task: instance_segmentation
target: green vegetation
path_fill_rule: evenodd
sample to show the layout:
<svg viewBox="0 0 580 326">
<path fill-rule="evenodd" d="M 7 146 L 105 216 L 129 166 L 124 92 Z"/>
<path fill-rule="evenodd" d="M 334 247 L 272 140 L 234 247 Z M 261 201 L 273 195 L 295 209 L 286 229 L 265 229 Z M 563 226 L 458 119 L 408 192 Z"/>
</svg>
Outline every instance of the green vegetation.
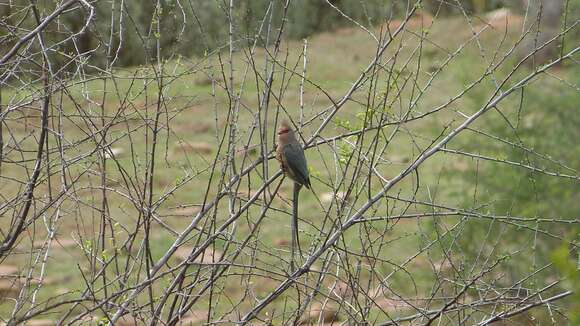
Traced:
<svg viewBox="0 0 580 326">
<path fill-rule="evenodd" d="M 94 2 L 94 14 L 93 21 L 88 28 L 91 32 L 81 33 L 75 43 L 68 41 L 60 45 L 60 50 L 52 55 L 55 63 L 64 64 L 73 52 L 87 53 L 88 63 L 103 68 L 107 59 L 107 51 L 98 51 L 109 44 L 109 37 L 113 35 L 112 53 L 119 51 L 115 65 L 120 66 L 131 66 L 146 64 L 157 56 L 156 40 L 160 40 L 160 53 L 165 58 L 173 60 L 181 56 L 203 55 L 224 46 L 228 42 L 229 1 L 203 0 L 182 2 L 172 0 L 159 2 L 159 8 L 156 1 Z M 341 10 L 342 14 L 334 10 L 329 10 L 329 5 L 324 1 L 290 0 L 287 10 L 287 27 L 284 35 L 291 39 L 300 39 L 321 32 L 352 25 L 351 19 L 367 27 L 379 25 L 385 21 L 384 17 L 399 18 L 407 11 L 409 5 L 403 1 L 386 2 L 382 0 L 335 0 L 329 2 Z M 231 15 L 236 22 L 236 37 L 249 44 L 254 42 L 257 31 L 261 31 L 260 46 L 269 45 L 282 22 L 285 1 L 257 0 L 236 1 Z M 0 26 L 0 35 L 9 35 L 12 31 L 7 27 L 21 21 L 26 25 L 35 26 L 34 17 L 30 14 L 28 0 L 13 0 L 10 6 L 0 6 L 0 20 L 6 24 Z M 49 42 L 63 41 L 67 35 L 61 31 L 63 26 L 72 31 L 79 32 L 83 27 L 88 14 L 80 15 L 74 11 L 61 16 L 58 24 L 52 24 L 46 36 Z M 479 13 L 506 5 L 518 7 L 513 0 L 460 0 L 467 13 Z M 441 6 L 437 0 L 424 1 L 425 8 L 442 16 L 461 12 L 454 6 Z M 57 2 L 49 0 L 37 1 L 40 14 L 46 16 L 54 10 Z M 111 29 L 111 20 L 119 20 L 122 14 L 125 26 L 121 36 L 116 23 Z M 269 29 L 262 26 L 271 21 L 272 25 Z M 11 45 L 16 40 L 8 41 L 4 45 Z M 124 11 L 120 12 L 121 3 Z"/>
<path fill-rule="evenodd" d="M 73 308 L 75 313 L 83 313 L 111 293 L 146 278 L 146 264 L 160 259 L 208 199 L 212 199 L 235 172 L 221 170 L 229 156 L 221 141 L 229 136 L 230 98 L 224 89 L 241 90 L 235 147 L 240 154 L 233 158 L 238 173 L 261 157 L 259 134 L 251 132 L 261 103 L 265 67 L 276 67 L 265 145 L 269 154 L 273 148 L 276 116 L 315 121 L 300 127 L 304 141 L 310 138 L 333 103 L 319 89 L 324 89 L 335 101 L 345 94 L 376 53 L 376 41 L 362 30 L 349 27 L 308 37 L 305 94 L 300 94 L 301 78 L 280 67 L 301 73 L 303 41 L 284 41 L 282 63 L 265 65 L 272 47 L 252 49 L 243 42 L 234 47 L 232 85 L 226 51 L 211 53 L 226 38 L 224 2 L 202 1 L 193 4 L 201 22 L 189 21 L 183 33 L 166 39 L 167 31 L 182 24 L 171 0 L 162 8 L 130 1 L 126 3 L 135 14 L 119 62 L 120 67 L 81 83 L 78 75 L 52 96 L 47 163 L 36 191 L 39 217 L 20 239 L 13 255 L 1 261 L 3 266 L 34 266 L 33 276 L 39 278 L 41 266 L 34 262 L 50 227 L 59 227 L 47 257 L 44 285 L 38 292 L 36 302 L 78 298 L 91 282 L 98 291 L 86 295 L 86 302 Z M 567 280 L 550 289 L 578 289 L 577 265 L 571 264 L 578 244 L 578 231 L 567 226 L 577 223 L 579 179 L 565 179 L 545 173 L 576 176 L 580 166 L 579 66 L 568 63 L 542 74 L 488 113 L 395 187 L 363 217 L 370 221 L 354 225 L 311 269 L 318 272 L 328 263 L 322 282 L 316 272 L 307 276 L 260 314 L 262 320 L 286 318 L 312 288 L 321 285 L 315 301 L 332 296 L 331 304 L 352 312 L 368 303 L 373 291 L 381 309 L 366 310 L 368 322 L 384 322 L 416 312 L 412 306 L 440 309 L 443 299 L 454 298 L 475 275 L 483 274 L 459 299 L 464 304 L 486 299 L 497 291 L 535 291 L 554 281 L 554 268 L 541 269 L 551 262 Z M 492 62 L 498 63 L 518 37 L 522 27 L 515 23 L 505 32 L 497 27 L 485 29 L 476 40 L 461 15 L 433 20 L 424 12 L 386 50 L 384 67 L 347 102 L 318 139 L 324 139 L 376 125 L 378 121 L 394 122 L 421 116 L 443 105 L 425 118 L 390 124 L 361 136 L 350 136 L 306 150 L 315 193 L 302 191 L 300 206 L 301 245 L 304 252 L 316 250 L 334 225 L 342 223 L 391 179 L 410 165 L 422 152 L 470 115 L 486 105 L 498 83 L 508 77 L 503 92 L 535 69 L 526 66 L 511 75 L 516 59 L 511 56 L 492 73 L 481 78 Z M 191 310 L 204 311 L 216 306 L 212 318 L 247 311 L 285 280 L 289 264 L 291 185 L 285 178 L 263 221 L 259 216 L 270 195 L 264 195 L 209 247 L 210 264 L 223 252 L 229 260 L 251 232 L 256 232 L 230 269 L 214 285 L 216 297 L 203 296 Z M 33 162 L 39 124 L 38 101 L 43 86 L 33 83 L 23 90 L 15 82 L 2 89 L 2 105 L 29 100 L 33 103 L 3 121 L 3 133 L 19 143 L 4 153 L 0 183 L 3 201 L 19 192 Z M 272 158 L 265 168 L 253 169 L 183 243 L 190 250 L 230 217 L 230 202 L 239 210 L 261 186 L 266 169 L 271 177 L 279 168 Z M 336 11 L 321 18 L 313 1 L 295 1 L 287 36 L 300 37 L 341 26 Z M 144 220 L 151 156 L 156 164 L 152 187 L 153 209 L 150 257 L 143 255 L 145 231 L 137 231 L 134 248 L 121 245 Z M 162 34 L 148 39 L 144 50 L 151 51 L 160 37 L 165 59 L 158 65 L 131 66 L 146 63 L 143 54 L 127 55 L 144 46 L 135 35 L 147 33 L 151 15 L 165 18 L 150 23 L 161 25 Z M 263 1 L 244 1 L 235 9 L 242 33 L 254 31 L 266 7 Z M 578 304 L 569 298 L 554 305 L 555 316 L 544 307 L 529 311 L 526 317 L 561 322 Z M 156 301 L 179 275 L 172 270 L 190 251 L 177 252 L 161 270 L 168 273 L 150 288 Z M 185 284 L 196 290 L 215 273 L 206 259 L 188 267 Z M 370 12 L 381 18 L 385 12 L 373 10 L 381 1 L 368 1 L 365 6 L 346 1 L 343 11 L 360 22 Z M 41 204 L 52 200 L 77 176 L 81 180 L 63 196 L 64 205 L 40 213 Z M 356 284 L 358 292 L 346 299 L 334 298 L 329 291 L 336 284 Z M 498 1 L 470 1 L 466 7 L 478 11 L 497 6 Z M 15 308 L 10 300 L 0 303 L 0 317 L 9 318 Z M 469 323 L 479 321 L 492 306 L 475 307 Z M 0 226 L 5 229 L 19 206 L 4 211 Z M 127 265 L 142 267 L 126 280 L 118 281 Z M 107 265 L 108 294 L 102 287 L 104 277 L 95 272 Z M 365 161 L 378 152 L 376 171 L 370 171 Z M 109 33 L 104 21 L 96 20 L 96 26 L 101 36 Z M 59 173 L 63 162 L 71 161 L 64 181 Z M 437 215 L 449 211 L 443 207 L 458 207 L 462 214 Z M 59 155 L 60 134 L 65 135 L 65 155 Z M 136 301 L 147 306 L 149 295 L 145 290 Z M 244 73 L 250 57 L 258 70 Z M 155 120 L 158 124 L 155 152 L 152 156 Z M 112 4 L 103 2 L 95 6 L 98 13 Z M 101 309 L 90 313 L 107 322 Z M 459 98 L 446 104 L 471 85 L 476 85 Z M 72 307 L 67 305 L 55 309 L 60 315 Z M 402 296 L 413 302 L 391 303 Z M 95 46 L 96 39 L 88 39 L 87 49 Z M 378 23 L 372 30 L 376 32 L 387 27 Z M 273 193 L 281 179 L 277 179 L 269 189 Z M 378 151 L 372 137 L 380 138 Z M 116 306 L 102 308 L 113 314 Z M 416 35 L 429 35 L 428 43 Z M 384 179 L 365 177 L 379 173 Z M 62 17 L 74 24 L 75 16 Z M 349 317 L 340 311 L 341 321 Z M 369 17 L 369 26 L 378 22 Z"/>
</svg>

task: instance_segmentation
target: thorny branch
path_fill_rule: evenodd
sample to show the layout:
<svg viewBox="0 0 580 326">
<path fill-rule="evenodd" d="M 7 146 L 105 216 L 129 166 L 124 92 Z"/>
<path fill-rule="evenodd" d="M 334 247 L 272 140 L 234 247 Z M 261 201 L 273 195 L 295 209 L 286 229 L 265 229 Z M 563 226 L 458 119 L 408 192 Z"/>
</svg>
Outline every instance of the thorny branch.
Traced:
<svg viewBox="0 0 580 326">
<path fill-rule="evenodd" d="M 12 326 L 39 319 L 58 324 L 94 323 L 131 324 L 319 324 L 326 323 L 393 325 L 409 321 L 425 324 L 486 324 L 514 318 L 535 318 L 548 325 L 572 321 L 575 294 L 572 259 L 578 254 L 576 196 L 578 191 L 577 118 L 569 112 L 578 104 L 578 9 L 568 0 L 555 9 L 546 1 L 530 0 L 522 7 L 483 13 L 473 1 L 358 1 L 355 10 L 340 2 L 324 1 L 300 4 L 291 0 L 146 2 L 73 0 L 50 3 L 17 0 L 0 6 L 0 301 L 0 321 Z M 275 131 L 281 119 L 290 119 L 305 147 L 314 191 L 298 196 L 274 160 Z M 295 40 L 301 27 L 324 26 L 323 18 L 311 23 L 301 9 L 336 20 L 337 29 Z M 294 257 L 294 237 L 302 250 Z M 291 230 L 293 216 L 298 218 L 296 233 Z"/>
</svg>

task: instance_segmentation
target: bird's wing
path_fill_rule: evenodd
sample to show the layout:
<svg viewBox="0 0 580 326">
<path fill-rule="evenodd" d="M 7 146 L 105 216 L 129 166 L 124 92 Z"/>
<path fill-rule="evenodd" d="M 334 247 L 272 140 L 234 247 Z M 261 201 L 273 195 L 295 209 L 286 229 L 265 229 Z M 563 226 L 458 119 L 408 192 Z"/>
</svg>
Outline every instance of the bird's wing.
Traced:
<svg viewBox="0 0 580 326">
<path fill-rule="evenodd" d="M 284 147 L 284 153 L 285 163 L 287 167 L 295 177 L 297 182 L 308 187 L 309 189 L 310 185 L 309 176 L 305 156 L 303 150 L 299 144 L 289 144 Z"/>
</svg>

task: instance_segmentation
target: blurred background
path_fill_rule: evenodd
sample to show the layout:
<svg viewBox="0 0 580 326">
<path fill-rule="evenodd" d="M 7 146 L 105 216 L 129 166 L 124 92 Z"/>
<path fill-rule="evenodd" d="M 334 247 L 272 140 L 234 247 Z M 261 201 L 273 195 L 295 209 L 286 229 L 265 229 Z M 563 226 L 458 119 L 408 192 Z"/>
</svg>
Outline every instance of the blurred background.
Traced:
<svg viewBox="0 0 580 326">
<path fill-rule="evenodd" d="M 457 324 L 556 325 L 580 323 L 580 219 L 580 1 L 567 0 L 514 0 L 334 1 L 226 0 L 106 1 L 2 0 L 0 12 L 0 322 L 11 325 L 98 324 L 132 325 L 295 324 L 311 325 L 400 324 Z M 289 119 L 305 148 L 314 192 L 300 192 L 299 225 L 302 251 L 297 270 L 290 269 L 290 220 L 292 212 L 292 185 L 272 156 L 276 143 L 275 130 L 281 119 Z"/>
</svg>

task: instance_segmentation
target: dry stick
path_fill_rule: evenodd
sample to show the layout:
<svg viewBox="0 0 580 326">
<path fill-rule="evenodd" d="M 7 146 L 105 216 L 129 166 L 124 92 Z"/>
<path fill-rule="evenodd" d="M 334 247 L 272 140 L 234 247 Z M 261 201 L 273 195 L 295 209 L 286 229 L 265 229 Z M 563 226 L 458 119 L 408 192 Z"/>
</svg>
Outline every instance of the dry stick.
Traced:
<svg viewBox="0 0 580 326">
<path fill-rule="evenodd" d="M 463 286 L 463 287 L 459 293 L 455 295 L 455 297 L 444 305 L 434 316 L 430 317 L 428 321 L 425 324 L 425 326 L 431 326 L 432 322 L 439 318 L 451 307 L 452 307 L 467 290 L 475 285 L 475 283 L 485 275 L 490 272 L 499 264 L 506 258 L 504 257 L 499 259 L 493 264 L 488 268 L 482 271 L 467 284 Z"/>
<path fill-rule="evenodd" d="M 15 55 L 22 46 L 36 35 L 45 29 L 51 21 L 58 17 L 63 12 L 68 8 L 74 3 L 78 0 L 72 0 L 65 3 L 57 9 L 51 14 L 40 24 L 33 30 L 26 35 L 17 42 L 0 60 L 0 65 L 5 64 L 11 57 Z"/>
<path fill-rule="evenodd" d="M 20 213 L 14 224 L 11 225 L 5 237 L 0 245 L 0 258 L 5 257 L 12 248 L 20 234 L 25 230 L 25 222 L 32 204 L 34 192 L 37 185 L 37 181 L 41 171 L 42 165 L 42 160 L 44 153 L 44 147 L 48 132 L 49 107 L 51 98 L 51 80 L 49 74 L 49 63 L 46 51 L 43 46 L 42 59 L 42 70 L 43 90 L 43 101 L 41 107 L 41 130 L 36 153 L 35 165 L 30 179 L 26 186 L 24 197 L 24 203 Z"/>
<path fill-rule="evenodd" d="M 414 14 L 418 7 L 421 1 L 420 0 L 414 3 L 412 8 L 405 17 L 399 27 L 395 31 L 390 39 L 383 44 L 376 53 L 372 61 L 370 62 L 343 97 L 337 102 L 335 102 L 330 98 L 333 103 L 332 107 L 334 107 L 332 111 L 324 118 L 324 120 L 312 135 L 310 139 L 305 143 L 305 147 L 307 147 L 313 143 L 315 139 L 319 136 L 343 105 L 347 103 L 351 98 L 354 92 L 362 86 L 372 68 L 376 65 L 383 54 L 398 34 L 405 29 L 407 23 Z"/>
<path fill-rule="evenodd" d="M 271 208 L 272 201 L 274 200 L 275 196 L 271 196 L 267 202 L 263 207 L 262 211 L 259 216 L 254 228 L 250 232 L 250 233 L 243 242 L 239 245 L 239 249 L 237 249 L 233 256 L 228 257 L 228 260 L 232 262 L 241 254 L 243 249 L 246 247 L 256 231 L 257 231 L 258 226 L 261 222 L 266 216 L 267 211 Z M 175 316 L 167 323 L 171 325 L 178 321 L 179 317 L 182 317 L 181 311 L 187 311 L 194 305 L 196 300 L 201 297 L 202 294 L 226 272 L 227 268 L 223 268 L 223 269 L 215 274 L 210 280 L 206 281 L 206 285 L 195 295 L 196 299 L 188 303 L 184 308 L 179 311 L 177 316 Z M 283 181 L 283 178 L 278 184 L 275 189 L 274 193 L 277 193 Z M 167 295 L 170 295 L 169 291 L 172 287 L 171 285 L 168 289 Z M 189 258 L 185 261 L 190 261 L 194 260 Z M 221 260 L 225 259 L 223 255 L 220 259 Z"/>
<path fill-rule="evenodd" d="M 502 314 L 477 324 L 479 326 L 488 325 L 500 320 L 509 318 L 533 308 L 544 304 L 548 304 L 573 294 L 573 291 L 565 291 L 549 298 L 531 303 L 507 314 L 502 313 Z M 377 323 L 378 326 L 384 326 L 399 325 L 403 322 L 409 322 L 424 316 L 425 315 L 432 315 L 438 313 L 440 310 L 429 310 L 417 314 L 392 320 L 384 323 Z M 481 300 L 464 306 L 462 305 L 458 305 L 448 310 L 448 312 L 461 310 L 467 308 L 479 309 L 481 307 L 496 304 L 492 301 L 486 300 Z"/>
<path fill-rule="evenodd" d="M 505 311 L 482 322 L 477 325 L 481 326 L 490 324 L 500 320 L 507 319 L 514 316 L 541 305 L 547 304 L 553 301 L 558 300 L 573 294 L 573 291 L 566 291 L 561 293 L 560 293 L 549 298 L 541 300 L 531 303 L 516 310 L 512 311 Z"/>
<path fill-rule="evenodd" d="M 185 242 L 187 237 L 197 226 L 202 217 L 218 203 L 220 199 L 227 195 L 230 188 L 242 177 L 236 176 L 230 182 L 221 193 L 217 194 L 214 200 L 207 204 L 193 219 L 189 225 L 177 238 L 172 245 L 151 269 L 150 276 L 134 287 L 132 291 L 120 306 L 115 314 L 110 320 L 114 322 L 122 316 L 125 311 L 127 311 L 129 305 L 144 288 L 160 277 L 157 273 L 166 263 L 174 252 Z M 196 258 L 230 225 L 257 200 L 269 185 L 276 179 L 282 175 L 282 171 L 278 171 L 277 173 L 270 177 L 250 199 L 239 210 L 235 215 L 231 217 L 212 235 L 197 248 L 195 252 L 189 255 L 188 260 L 192 260 Z M 182 265 L 188 263 L 185 260 Z M 254 166 L 247 168 L 248 170 Z"/>
<path fill-rule="evenodd" d="M 580 46 L 569 51 L 567 55 L 556 60 L 531 73 L 504 92 L 499 94 L 479 110 L 469 117 L 460 125 L 452 131 L 437 144 L 423 152 L 414 162 L 392 179 L 374 196 L 368 201 L 335 231 L 322 246 L 311 254 L 306 262 L 287 279 L 283 282 L 269 295 L 258 303 L 255 307 L 242 317 L 238 324 L 243 326 L 255 318 L 261 310 L 262 310 L 288 289 L 301 275 L 308 273 L 310 268 L 319 257 L 327 250 L 334 245 L 344 232 L 362 218 L 364 213 L 378 201 L 395 185 L 416 169 L 425 161 L 439 151 L 450 141 L 490 109 L 494 107 L 509 95 L 524 86 L 536 76 L 580 51 Z M 503 86 L 509 80 L 510 74 L 499 87 Z M 496 92 L 500 92 L 499 88 Z"/>
<path fill-rule="evenodd" d="M 3 132 L 2 128 L 3 124 L 2 118 L 0 121 L 0 175 L 2 170 L 1 168 L 2 166 L 3 156 L 3 145 L 4 147 L 3 140 Z M 2 115 L 2 88 L 0 88 L 0 118 Z"/>
</svg>

